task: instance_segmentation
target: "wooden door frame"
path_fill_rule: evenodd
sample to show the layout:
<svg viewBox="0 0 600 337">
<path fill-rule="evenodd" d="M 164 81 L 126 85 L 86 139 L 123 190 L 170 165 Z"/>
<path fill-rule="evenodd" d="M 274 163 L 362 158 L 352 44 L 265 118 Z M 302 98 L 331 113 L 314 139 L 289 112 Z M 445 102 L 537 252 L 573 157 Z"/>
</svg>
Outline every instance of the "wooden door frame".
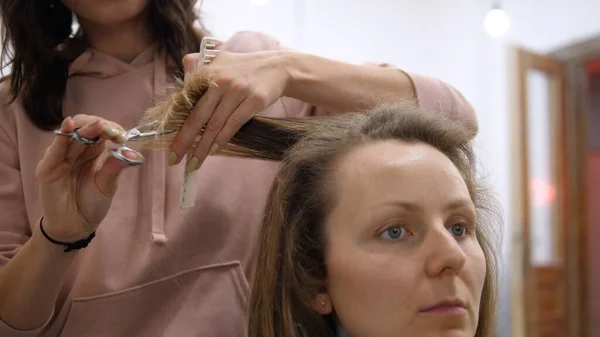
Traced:
<svg viewBox="0 0 600 337">
<path fill-rule="evenodd" d="M 530 70 L 536 70 L 548 75 L 549 87 L 548 99 L 558 101 L 550 104 L 550 128 L 552 144 L 557 150 L 550 162 L 555 171 L 552 175 L 557 190 L 553 220 L 559 231 L 553 237 L 560 239 L 569 236 L 567 223 L 568 203 L 568 194 L 565 135 L 565 94 L 566 80 L 564 64 L 556 58 L 532 52 L 518 46 L 512 46 L 512 74 L 516 75 L 510 84 L 512 98 L 512 130 L 511 139 L 512 151 L 519 165 L 512 165 L 511 179 L 512 183 L 512 218 L 517 221 L 512 229 L 511 264 L 512 321 L 511 328 L 513 337 L 538 336 L 539 326 L 533 323 L 539 319 L 537 308 L 539 301 L 537 290 L 539 273 L 558 268 L 568 271 L 573 260 L 569 257 L 570 241 L 560 242 L 559 249 L 560 262 L 555 266 L 545 266 L 533 267 L 530 262 L 531 252 L 531 218 L 529 207 L 530 193 L 528 179 L 529 174 L 528 139 L 528 126 L 530 122 L 527 114 L 528 110 L 528 74 Z M 571 288 L 567 277 L 556 291 L 561 301 L 569 301 Z M 568 307 L 565 310 L 565 327 L 570 330 L 574 317 Z"/>
<path fill-rule="evenodd" d="M 563 47 L 548 54 L 566 64 L 566 75 L 565 102 L 568 113 L 566 115 L 566 143 L 568 170 L 568 188 L 569 202 L 568 217 L 570 233 L 569 237 L 571 250 L 568 255 L 575 259 L 570 265 L 569 273 L 570 281 L 569 290 L 572 295 L 569 302 L 570 310 L 577 319 L 571 330 L 573 336 L 589 337 L 588 270 L 589 266 L 587 236 L 589 231 L 587 189 L 586 185 L 587 177 L 587 161 L 589 142 L 587 125 L 589 101 L 589 79 L 588 62 L 600 59 L 600 36 Z"/>
</svg>

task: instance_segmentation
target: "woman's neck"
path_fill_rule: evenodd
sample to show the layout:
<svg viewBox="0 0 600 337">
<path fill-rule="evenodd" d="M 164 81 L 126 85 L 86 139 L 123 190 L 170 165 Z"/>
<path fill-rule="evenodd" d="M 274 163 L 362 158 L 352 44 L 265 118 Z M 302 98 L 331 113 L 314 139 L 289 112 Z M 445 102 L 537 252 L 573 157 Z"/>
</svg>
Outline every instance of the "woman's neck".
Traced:
<svg viewBox="0 0 600 337">
<path fill-rule="evenodd" d="M 93 48 L 122 60 L 126 62 L 130 62 L 150 45 L 154 42 L 154 34 L 149 19 L 148 11 L 144 11 L 141 15 L 129 21 L 109 26 L 96 24 L 91 22 L 79 21 L 84 30 L 87 43 Z"/>
</svg>

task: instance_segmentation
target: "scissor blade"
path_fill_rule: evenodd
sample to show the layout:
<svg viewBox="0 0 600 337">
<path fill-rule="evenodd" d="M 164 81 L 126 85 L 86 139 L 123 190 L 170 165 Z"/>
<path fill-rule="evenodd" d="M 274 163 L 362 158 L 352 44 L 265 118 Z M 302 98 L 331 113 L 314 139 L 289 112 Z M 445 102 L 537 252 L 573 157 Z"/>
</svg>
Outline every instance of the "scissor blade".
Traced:
<svg viewBox="0 0 600 337">
<path fill-rule="evenodd" d="M 152 131 L 142 132 L 138 133 L 140 134 L 132 135 L 128 140 L 128 141 L 132 141 L 139 140 L 145 138 L 151 137 L 160 136 L 168 134 L 175 132 L 175 130 L 150 130 Z"/>
</svg>

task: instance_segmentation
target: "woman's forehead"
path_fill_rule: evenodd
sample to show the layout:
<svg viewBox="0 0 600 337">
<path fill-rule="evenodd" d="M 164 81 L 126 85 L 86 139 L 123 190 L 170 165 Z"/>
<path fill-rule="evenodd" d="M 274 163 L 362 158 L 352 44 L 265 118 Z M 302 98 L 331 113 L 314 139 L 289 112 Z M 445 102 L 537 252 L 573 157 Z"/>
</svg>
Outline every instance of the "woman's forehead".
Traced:
<svg viewBox="0 0 600 337">
<path fill-rule="evenodd" d="M 332 177 L 338 197 L 355 199 L 386 200 L 392 202 L 396 200 L 403 200 L 408 203 L 431 202 L 445 202 L 445 199 L 462 199 L 469 198 L 469 193 L 466 185 L 459 171 L 449 158 L 438 150 L 424 143 L 409 143 L 397 141 L 385 141 L 362 146 L 352 151 L 342 158 L 332 173 Z"/>
</svg>

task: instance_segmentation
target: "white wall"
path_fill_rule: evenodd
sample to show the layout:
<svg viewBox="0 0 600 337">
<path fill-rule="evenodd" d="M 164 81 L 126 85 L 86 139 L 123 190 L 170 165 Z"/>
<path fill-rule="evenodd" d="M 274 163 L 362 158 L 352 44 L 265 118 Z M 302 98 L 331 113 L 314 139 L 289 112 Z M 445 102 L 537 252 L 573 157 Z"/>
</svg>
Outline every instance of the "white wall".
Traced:
<svg viewBox="0 0 600 337">
<path fill-rule="evenodd" d="M 262 6 L 251 5 L 252 0 L 204 0 L 203 6 L 205 22 L 217 37 L 224 38 L 239 30 L 259 30 L 280 38 L 283 43 L 297 49 L 351 62 L 386 61 L 408 70 L 433 75 L 454 85 L 472 102 L 478 112 L 482 130 L 479 139 L 485 164 L 492 171 L 501 196 L 507 198 L 508 178 L 506 165 L 509 161 L 508 146 L 508 122 L 507 83 L 508 67 L 506 55 L 507 44 L 514 43 L 538 52 L 548 52 L 565 44 L 600 33 L 600 22 L 597 15 L 600 11 L 600 0 L 506 0 L 501 2 L 511 18 L 512 29 L 504 40 L 490 38 L 483 32 L 483 19 L 492 2 L 484 0 L 370 0 L 271 0 L 269 4 Z"/>
<path fill-rule="evenodd" d="M 511 226 L 509 195 L 510 191 L 509 176 L 511 166 L 508 91 L 509 62 L 507 56 L 509 44 L 516 44 L 538 52 L 548 52 L 561 46 L 600 33 L 600 0 L 506 0 L 501 2 L 511 19 L 511 30 L 504 39 L 493 39 L 483 32 L 483 19 L 492 4 L 492 0 L 369 0 L 274 0 L 262 7 L 252 6 L 249 0 L 204 0 L 206 22 L 216 35 L 223 38 L 238 30 L 260 30 L 278 37 L 286 44 L 298 49 L 349 62 L 386 61 L 407 70 L 433 75 L 454 85 L 471 101 L 478 113 L 481 129 L 478 139 L 481 159 L 492 180 L 503 203 L 506 221 L 505 234 Z M 511 240 L 510 236 L 504 236 L 504 259 L 507 260 Z M 508 325 L 509 313 L 507 308 L 502 315 L 503 325 Z M 506 280 L 503 284 L 503 293 L 508 291 Z M 510 337 L 510 332 L 504 329 L 502 335 Z M 503 306 L 509 306 L 504 300 Z"/>
</svg>

